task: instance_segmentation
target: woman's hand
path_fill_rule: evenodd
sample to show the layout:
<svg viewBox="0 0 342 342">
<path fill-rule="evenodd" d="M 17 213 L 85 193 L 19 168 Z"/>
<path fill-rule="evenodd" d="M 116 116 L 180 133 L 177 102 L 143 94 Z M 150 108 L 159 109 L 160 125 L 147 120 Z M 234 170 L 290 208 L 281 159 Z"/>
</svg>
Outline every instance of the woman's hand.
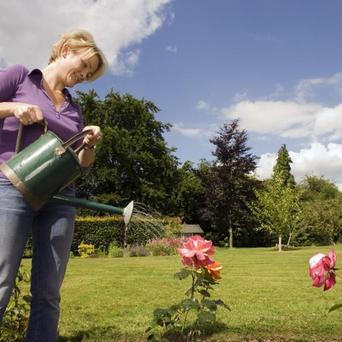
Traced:
<svg viewBox="0 0 342 342">
<path fill-rule="evenodd" d="M 102 139 L 102 135 L 100 127 L 96 126 L 88 126 L 84 127 L 83 131 L 87 130 L 91 130 L 91 132 L 86 135 L 83 140 L 83 144 L 85 144 L 85 147 L 81 150 L 79 154 L 78 154 L 81 166 L 86 168 L 90 167 L 93 162 L 94 162 L 95 158 L 94 148 L 97 143 Z"/>
<path fill-rule="evenodd" d="M 91 132 L 86 135 L 83 140 L 83 143 L 86 144 L 87 147 L 91 149 L 92 148 L 102 139 L 102 135 L 101 128 L 98 126 L 87 126 L 85 127 L 84 127 L 83 131 L 87 130 L 91 130 Z"/>
<path fill-rule="evenodd" d="M 14 106 L 13 111 L 13 115 L 24 125 L 30 125 L 34 123 L 39 122 L 43 120 L 43 114 L 41 110 L 38 106 L 24 103 L 13 103 Z"/>
</svg>

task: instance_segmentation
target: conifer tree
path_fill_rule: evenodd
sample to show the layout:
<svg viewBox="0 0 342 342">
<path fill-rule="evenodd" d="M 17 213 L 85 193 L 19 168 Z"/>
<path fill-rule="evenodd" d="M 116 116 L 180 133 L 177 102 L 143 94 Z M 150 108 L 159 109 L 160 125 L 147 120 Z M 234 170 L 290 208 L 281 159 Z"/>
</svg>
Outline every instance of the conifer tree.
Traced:
<svg viewBox="0 0 342 342">
<path fill-rule="evenodd" d="M 254 197 L 254 187 L 256 180 L 251 177 L 251 173 L 255 170 L 257 157 L 252 153 L 247 145 L 247 132 L 240 129 L 238 120 L 233 120 L 229 124 L 225 124 L 220 130 L 219 134 L 209 141 L 214 144 L 215 149 L 212 153 L 216 158 L 208 173 L 205 188 L 206 206 L 208 211 L 207 216 L 211 216 L 216 232 L 223 238 L 229 237 L 229 247 L 233 247 L 233 231 L 248 226 L 248 222 L 250 215 L 247 203 Z"/>
<path fill-rule="evenodd" d="M 276 163 L 273 169 L 273 175 L 272 179 L 274 180 L 277 179 L 281 181 L 282 185 L 291 187 L 291 188 L 295 187 L 295 181 L 293 176 L 291 173 L 291 167 L 290 165 L 292 162 L 285 144 L 283 144 L 279 150 Z"/>
</svg>

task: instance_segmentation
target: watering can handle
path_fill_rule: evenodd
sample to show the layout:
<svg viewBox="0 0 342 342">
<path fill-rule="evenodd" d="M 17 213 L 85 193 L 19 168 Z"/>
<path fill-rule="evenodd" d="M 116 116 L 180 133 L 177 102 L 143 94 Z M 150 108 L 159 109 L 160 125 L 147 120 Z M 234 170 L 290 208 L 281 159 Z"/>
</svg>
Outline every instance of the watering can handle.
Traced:
<svg viewBox="0 0 342 342">
<path fill-rule="evenodd" d="M 91 128 L 86 130 L 82 131 L 78 133 L 65 142 L 63 143 L 62 147 L 65 149 L 70 146 L 77 141 L 86 135 L 92 132 Z M 87 145 L 83 143 L 83 144 L 74 151 L 77 153 L 81 150 Z"/>
<path fill-rule="evenodd" d="M 93 130 L 87 129 L 89 130 L 82 131 L 78 133 L 65 142 L 63 143 L 62 147 L 65 149 L 86 135 L 92 131 Z M 20 123 L 16 142 L 15 153 L 16 154 L 19 152 L 21 143 L 23 129 L 24 125 Z M 37 122 L 40 124 L 44 126 L 44 133 L 46 133 L 48 128 L 48 124 L 46 120 L 44 119 L 43 121 Z M 82 144 L 81 146 L 77 148 L 76 153 L 78 152 L 86 146 L 86 144 Z"/>
<path fill-rule="evenodd" d="M 21 144 L 23 128 L 24 126 L 20 121 L 16 143 L 15 150 L 15 154 L 17 154 L 19 152 Z M 43 121 L 37 122 L 40 124 L 44 126 L 44 133 L 48 132 L 47 131 L 48 125 L 46 120 L 44 119 Z"/>
</svg>

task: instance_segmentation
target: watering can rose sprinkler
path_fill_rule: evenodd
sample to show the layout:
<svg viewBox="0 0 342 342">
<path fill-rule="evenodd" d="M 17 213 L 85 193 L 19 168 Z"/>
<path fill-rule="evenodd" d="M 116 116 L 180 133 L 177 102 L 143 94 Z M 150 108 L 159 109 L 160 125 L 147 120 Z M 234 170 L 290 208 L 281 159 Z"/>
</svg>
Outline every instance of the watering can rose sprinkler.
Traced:
<svg viewBox="0 0 342 342">
<path fill-rule="evenodd" d="M 21 123 L 19 127 L 16 145 L 15 154 L 11 159 L 0 165 L 0 170 L 22 194 L 33 210 L 38 210 L 49 201 L 81 208 L 85 208 L 93 210 L 123 215 L 125 226 L 129 223 L 133 212 L 134 202 L 132 201 L 124 208 L 120 208 L 92 201 L 66 196 L 59 195 L 58 192 L 67 186 L 82 174 L 82 170 L 77 153 L 85 147 L 84 143 L 74 151 L 70 146 L 90 132 L 90 130 L 86 130 L 78 133 L 65 142 L 52 132 L 47 130 L 47 122 L 44 120 L 44 134 L 31 144 L 24 149 L 20 151 L 20 147 L 23 128 Z"/>
</svg>

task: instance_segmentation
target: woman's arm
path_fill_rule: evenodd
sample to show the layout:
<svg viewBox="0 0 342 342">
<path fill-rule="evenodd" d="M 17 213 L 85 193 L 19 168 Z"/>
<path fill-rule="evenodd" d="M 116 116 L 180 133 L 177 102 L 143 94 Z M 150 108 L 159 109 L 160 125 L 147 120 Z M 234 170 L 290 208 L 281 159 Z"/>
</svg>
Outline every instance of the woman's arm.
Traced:
<svg viewBox="0 0 342 342">
<path fill-rule="evenodd" d="M 91 132 L 84 137 L 83 142 L 86 145 L 84 149 L 80 151 L 78 155 L 80 162 L 81 166 L 86 168 L 91 166 L 93 163 L 95 159 L 95 148 L 97 143 L 102 139 L 102 135 L 100 127 L 96 126 L 87 126 L 82 130 L 91 130 Z"/>
<path fill-rule="evenodd" d="M 25 104 L 27 103 L 9 102 L 0 102 L 0 119 L 12 116 L 15 116 L 22 124 L 27 125 L 43 120 L 43 115 L 39 107 L 35 105 Z"/>
</svg>

